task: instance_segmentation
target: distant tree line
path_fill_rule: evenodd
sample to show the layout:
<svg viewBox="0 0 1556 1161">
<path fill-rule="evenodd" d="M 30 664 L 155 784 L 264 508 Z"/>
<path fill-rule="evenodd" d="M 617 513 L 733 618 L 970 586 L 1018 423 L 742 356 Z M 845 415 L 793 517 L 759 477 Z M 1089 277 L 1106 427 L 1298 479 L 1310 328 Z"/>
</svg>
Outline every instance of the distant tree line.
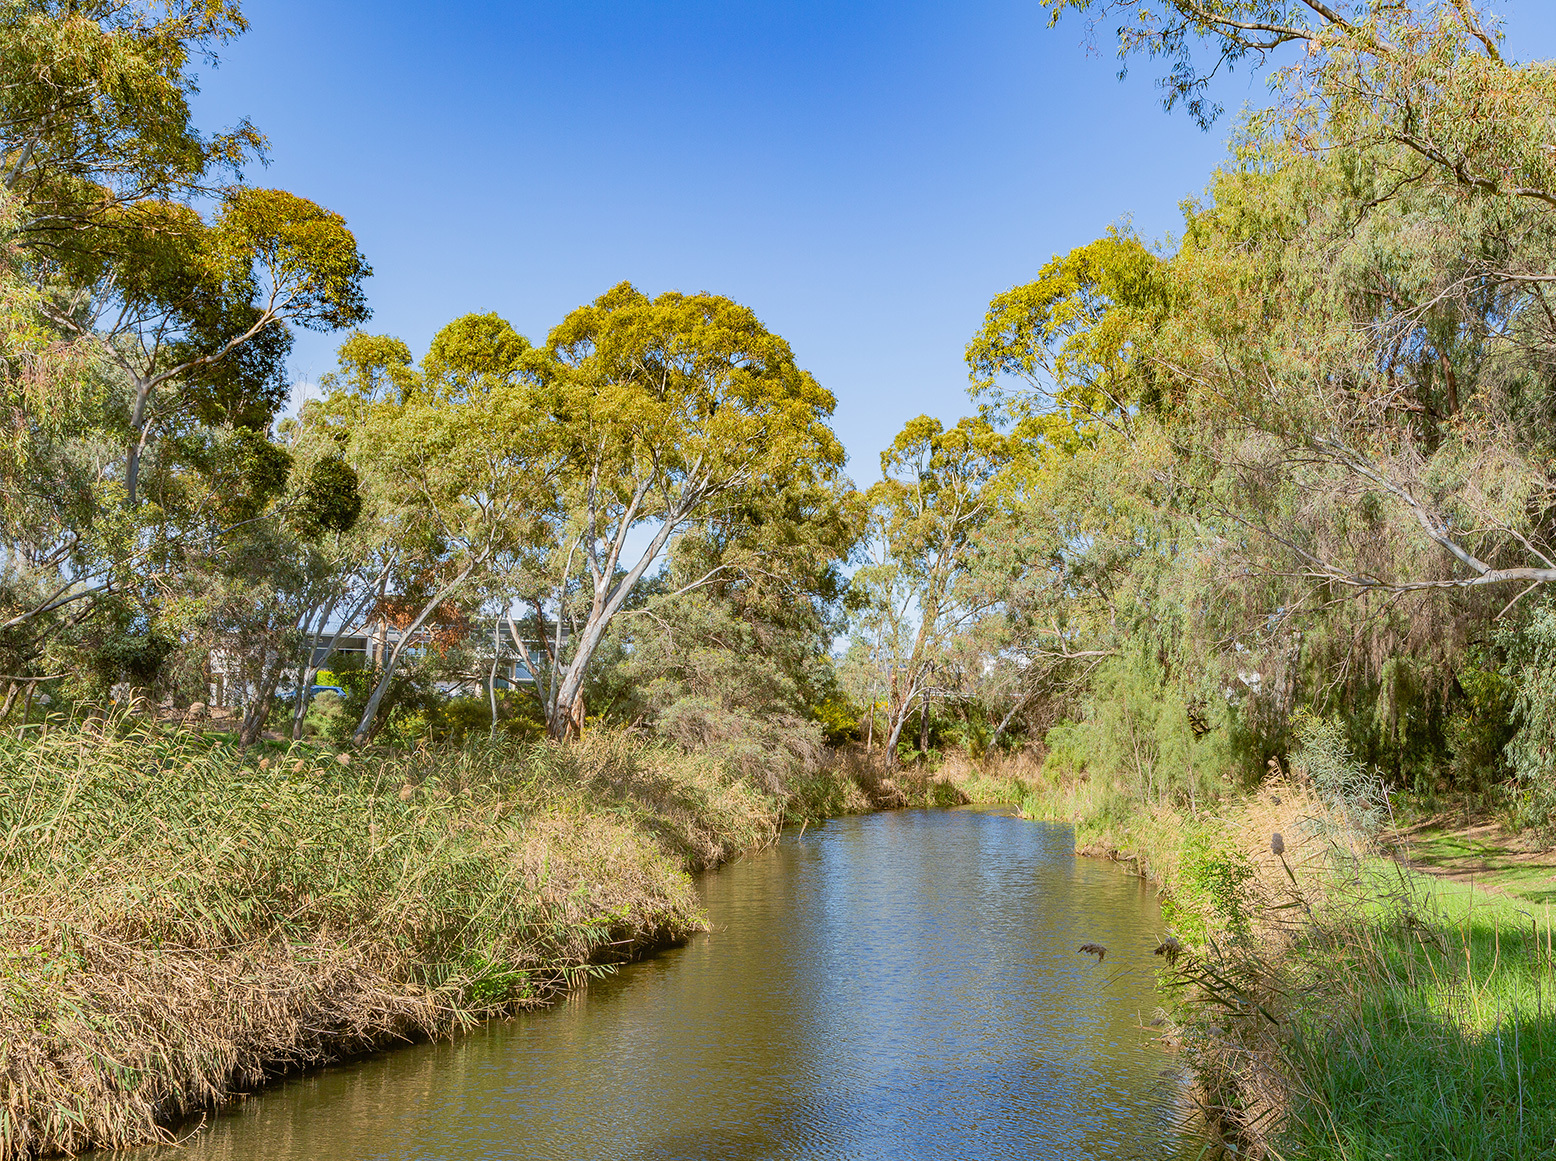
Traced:
<svg viewBox="0 0 1556 1161">
<path fill-rule="evenodd" d="M 1556 577 L 1556 154 L 1550 145 L 1556 70 L 1508 57 L 1498 30 L 1471 4 L 1046 0 L 1053 18 L 1116 30 L 1123 60 L 1160 63 L 1164 101 L 1208 126 L 1219 118 L 1211 78 L 1237 64 L 1271 69 L 1272 101 L 1238 121 L 1230 153 L 1167 244 L 1115 227 L 996 297 L 966 352 L 977 414 L 950 426 L 920 416 L 882 453 L 880 482 L 856 489 L 829 421 L 835 401 L 751 311 L 723 297 L 612 288 L 533 342 L 491 313 L 454 319 L 418 358 L 401 340 L 365 331 L 367 264 L 342 218 L 296 195 L 245 181 L 267 144 L 253 125 L 207 136 L 190 123 L 191 68 L 245 28 L 234 4 L 22 3 L 0 8 L 1 308 L 5 423 L 0 455 L 0 666 L 12 694 L 40 683 L 85 706 L 120 684 L 174 699 L 203 695 L 219 654 L 242 692 L 241 739 L 276 727 L 277 690 L 293 689 L 290 730 L 305 730 L 315 661 L 349 625 L 395 627 L 380 663 L 352 676 L 340 737 L 454 735 L 482 720 L 473 704 L 451 713 L 427 693 L 434 680 L 483 691 L 487 725 L 570 737 L 595 717 L 748 756 L 852 740 L 897 760 L 1028 745 L 1142 800 L 1194 801 L 1282 766 L 1306 728 L 1339 729 L 1354 757 L 1400 787 L 1498 796 L 1538 823 L 1556 808 L 1553 581 Z M 279 423 L 293 326 L 347 333 L 322 395 Z M 504 648 L 530 672 L 499 704 L 494 673 Z M 457 626 L 507 626 L 508 643 Z"/>
</svg>

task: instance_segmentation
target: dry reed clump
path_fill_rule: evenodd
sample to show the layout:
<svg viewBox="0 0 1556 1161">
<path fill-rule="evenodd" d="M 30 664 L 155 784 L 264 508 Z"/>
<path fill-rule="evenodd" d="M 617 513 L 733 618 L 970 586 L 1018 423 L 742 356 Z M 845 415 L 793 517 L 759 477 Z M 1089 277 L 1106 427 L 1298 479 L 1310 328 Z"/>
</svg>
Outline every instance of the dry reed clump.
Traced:
<svg viewBox="0 0 1556 1161">
<path fill-rule="evenodd" d="M 1033 795 L 1042 784 L 1041 759 L 1031 751 L 1026 749 L 1009 753 L 993 752 L 976 759 L 960 749 L 949 751 L 936 774 L 972 802 L 985 803 L 1019 804 Z"/>
<path fill-rule="evenodd" d="M 0 1156 L 20 1157 L 165 1140 L 164 1124 L 259 1082 L 280 1069 L 322 1061 L 398 1039 L 446 1032 L 468 1020 L 467 1011 L 423 985 L 399 978 L 404 963 L 380 949 L 332 941 L 310 946 L 263 940 L 217 953 L 129 945 L 48 920 L 9 919 L 0 934 L 6 952 L 4 1001 L 0 1021 Z"/>
<path fill-rule="evenodd" d="M 917 768 L 890 767 L 883 750 L 868 750 L 854 744 L 831 750 L 823 762 L 807 774 L 791 779 L 787 787 L 786 815 L 790 822 L 909 807 L 946 807 L 962 805 L 971 800 L 949 778 Z"/>
<path fill-rule="evenodd" d="M 558 766 L 555 776 L 610 804 L 611 811 L 646 828 L 693 870 L 715 866 L 735 854 L 776 841 L 783 817 L 779 800 L 760 791 L 736 771 L 710 754 L 685 753 L 676 748 L 651 746 L 619 733 L 595 732 L 573 747 L 547 749 L 548 760 Z"/>
<path fill-rule="evenodd" d="M 496 1012 L 541 1002 L 598 961 L 621 959 L 699 928 L 701 921 L 684 867 L 706 865 L 775 836 L 780 807 L 711 764 L 605 734 L 576 747 L 511 746 L 338 761 L 331 755 L 299 747 L 266 763 L 184 733 L 58 730 L 28 741 L 0 740 L 0 1159 L 165 1140 L 168 1122 L 280 1071 L 403 1039 L 442 1034 Z"/>
</svg>

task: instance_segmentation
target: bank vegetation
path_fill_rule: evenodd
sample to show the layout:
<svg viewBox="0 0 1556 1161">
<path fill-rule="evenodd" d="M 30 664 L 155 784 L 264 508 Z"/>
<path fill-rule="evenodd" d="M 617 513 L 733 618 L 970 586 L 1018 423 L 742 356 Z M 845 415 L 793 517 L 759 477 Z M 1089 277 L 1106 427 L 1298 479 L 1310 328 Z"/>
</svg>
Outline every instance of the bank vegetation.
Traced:
<svg viewBox="0 0 1556 1161">
<path fill-rule="evenodd" d="M 784 823 L 929 800 L 936 792 L 927 782 L 896 784 L 864 765 L 849 774 L 835 764 L 794 770 L 789 787 L 767 791 L 716 758 L 612 731 L 599 731 L 574 744 L 497 742 L 389 753 L 279 744 L 243 751 L 228 741 L 121 719 L 0 740 L 0 761 L 9 769 L 0 797 L 0 1157 L 17 1158 L 170 1140 L 170 1127 L 287 1071 L 468 1028 L 477 1021 L 538 1005 L 603 971 L 706 929 L 690 873 L 774 842 Z"/>
</svg>

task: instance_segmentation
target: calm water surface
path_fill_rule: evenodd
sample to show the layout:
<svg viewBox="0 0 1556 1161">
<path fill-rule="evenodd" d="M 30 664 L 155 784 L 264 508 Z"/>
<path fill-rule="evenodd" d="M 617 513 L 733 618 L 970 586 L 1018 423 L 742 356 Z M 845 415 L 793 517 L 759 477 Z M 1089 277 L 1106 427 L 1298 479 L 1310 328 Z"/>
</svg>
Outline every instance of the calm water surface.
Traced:
<svg viewBox="0 0 1556 1161">
<path fill-rule="evenodd" d="M 1157 1007 L 1151 951 L 1162 921 L 1153 892 L 1112 864 L 1076 858 L 1068 828 L 1022 821 L 1002 811 L 966 810 L 887 813 L 829 822 L 702 878 L 712 933 L 623 971 L 552 1009 L 493 1023 L 456 1042 L 413 1047 L 285 1082 L 215 1118 L 182 1150 L 137 1155 L 145 1161 L 315 1161 L 320 1158 L 386 1159 L 581 1158 L 698 1161 L 781 1158 L 1188 1158 L 1199 1150 L 1170 1127 L 1183 1113 L 1175 1066 L 1144 1027 Z M 1109 949 L 1101 966 L 1075 948 L 1091 940 Z"/>
</svg>

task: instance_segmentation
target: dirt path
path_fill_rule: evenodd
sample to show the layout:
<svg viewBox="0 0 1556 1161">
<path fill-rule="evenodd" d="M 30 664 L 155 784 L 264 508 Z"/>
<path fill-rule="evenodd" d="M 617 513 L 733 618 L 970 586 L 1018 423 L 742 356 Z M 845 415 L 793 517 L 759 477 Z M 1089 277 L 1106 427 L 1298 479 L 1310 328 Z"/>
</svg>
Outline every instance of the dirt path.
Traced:
<svg viewBox="0 0 1556 1161">
<path fill-rule="evenodd" d="M 1556 849 L 1547 848 L 1528 836 L 1509 831 L 1500 822 L 1487 820 L 1465 823 L 1440 817 L 1391 833 L 1386 839 L 1395 857 L 1415 871 L 1506 894 L 1536 904 L 1556 903 Z"/>
</svg>

